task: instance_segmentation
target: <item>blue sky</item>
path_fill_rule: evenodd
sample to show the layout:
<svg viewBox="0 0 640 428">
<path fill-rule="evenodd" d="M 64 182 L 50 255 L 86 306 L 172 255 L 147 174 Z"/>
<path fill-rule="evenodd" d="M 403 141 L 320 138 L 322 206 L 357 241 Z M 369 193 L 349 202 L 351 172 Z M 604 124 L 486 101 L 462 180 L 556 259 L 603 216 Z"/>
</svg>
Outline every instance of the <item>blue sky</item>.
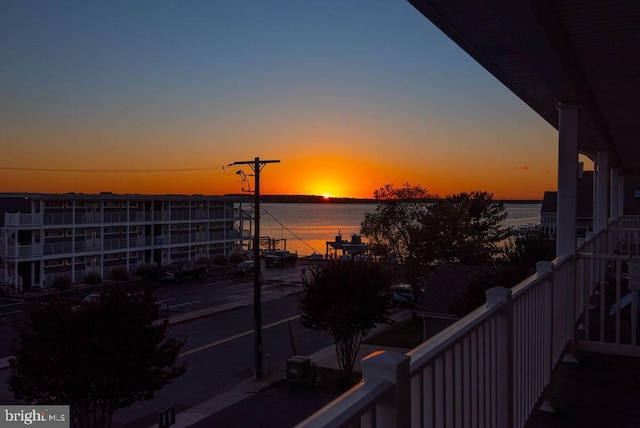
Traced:
<svg viewBox="0 0 640 428">
<path fill-rule="evenodd" d="M 405 1 L 148 1 L 106 2 L 2 0 L 0 6 L 0 113 L 6 122 L 1 135 L 8 166 L 37 171 L 0 170 L 4 178 L 0 191 L 109 191 L 135 193 L 229 193 L 239 191 L 235 175 L 219 168 L 239 159 L 280 159 L 282 164 L 265 169 L 266 193 L 325 193 L 337 196 L 368 196 L 385 184 L 417 183 L 437 194 L 483 189 L 508 198 L 542 198 L 542 191 L 555 189 L 557 137 L 555 131 L 456 46 Z M 184 174 L 131 172 L 118 173 L 42 171 L 36 169 L 106 170 L 185 169 Z M 212 168 L 195 173 L 186 169 Z"/>
</svg>

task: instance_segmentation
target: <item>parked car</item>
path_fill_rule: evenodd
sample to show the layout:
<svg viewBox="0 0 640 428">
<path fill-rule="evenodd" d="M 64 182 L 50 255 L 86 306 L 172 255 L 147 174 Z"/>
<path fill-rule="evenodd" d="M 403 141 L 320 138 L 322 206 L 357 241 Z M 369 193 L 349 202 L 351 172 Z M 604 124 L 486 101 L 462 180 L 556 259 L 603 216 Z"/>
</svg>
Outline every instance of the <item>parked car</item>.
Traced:
<svg viewBox="0 0 640 428">
<path fill-rule="evenodd" d="M 265 261 L 265 266 L 283 266 L 289 264 L 293 266 L 296 264 L 298 257 L 297 253 L 292 253 L 288 251 L 278 251 L 270 254 L 266 256 Z"/>
<path fill-rule="evenodd" d="M 186 262 L 174 262 L 167 266 L 162 267 L 158 275 L 160 281 L 177 283 L 189 279 L 201 279 L 206 273 L 206 265 L 197 265 L 192 262 L 188 261 Z"/>
<path fill-rule="evenodd" d="M 103 292 L 93 292 L 84 297 L 78 304 L 72 306 L 72 311 L 79 311 L 82 306 L 90 305 L 99 303 Z M 153 303 L 153 319 L 158 319 L 161 308 L 162 309 L 164 302 L 160 301 L 155 297 L 152 297 Z M 134 299 L 140 296 L 143 292 L 132 292 L 134 293 L 127 292 L 127 296 L 131 299 Z"/>
<path fill-rule="evenodd" d="M 411 285 L 406 283 L 400 283 L 392 286 L 391 290 L 391 302 L 393 306 L 400 305 L 412 305 L 416 302 L 416 298 Z"/>
<path fill-rule="evenodd" d="M 242 276 L 246 276 L 254 271 L 254 262 L 250 260 L 246 260 L 248 261 L 243 261 L 232 267 L 231 272 L 232 275 Z"/>
</svg>

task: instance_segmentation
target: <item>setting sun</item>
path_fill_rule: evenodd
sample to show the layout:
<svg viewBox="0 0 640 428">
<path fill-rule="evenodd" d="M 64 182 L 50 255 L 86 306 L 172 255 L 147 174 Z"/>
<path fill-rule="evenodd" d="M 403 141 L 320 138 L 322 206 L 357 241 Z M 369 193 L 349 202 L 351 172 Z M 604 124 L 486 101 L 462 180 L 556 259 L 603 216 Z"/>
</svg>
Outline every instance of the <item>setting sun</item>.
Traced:
<svg viewBox="0 0 640 428">
<path fill-rule="evenodd" d="M 332 197 L 327 193 L 325 193 L 322 195 L 323 199 L 328 200 Z"/>
</svg>

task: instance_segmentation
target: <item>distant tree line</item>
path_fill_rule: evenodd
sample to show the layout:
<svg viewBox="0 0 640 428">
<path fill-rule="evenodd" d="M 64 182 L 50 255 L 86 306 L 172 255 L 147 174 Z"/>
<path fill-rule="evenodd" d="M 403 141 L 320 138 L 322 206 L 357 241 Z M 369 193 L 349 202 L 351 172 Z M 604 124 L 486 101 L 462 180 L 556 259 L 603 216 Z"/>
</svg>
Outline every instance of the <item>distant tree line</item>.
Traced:
<svg viewBox="0 0 640 428">
<path fill-rule="evenodd" d="M 367 198 L 334 197 L 325 198 L 324 196 L 318 195 L 260 195 L 261 202 L 266 203 L 321 203 L 325 204 L 329 203 L 340 204 L 371 204 L 376 203 L 375 199 Z M 245 194 L 230 194 L 224 196 L 241 197 L 249 201 L 253 200 L 253 196 L 249 196 Z"/>
</svg>

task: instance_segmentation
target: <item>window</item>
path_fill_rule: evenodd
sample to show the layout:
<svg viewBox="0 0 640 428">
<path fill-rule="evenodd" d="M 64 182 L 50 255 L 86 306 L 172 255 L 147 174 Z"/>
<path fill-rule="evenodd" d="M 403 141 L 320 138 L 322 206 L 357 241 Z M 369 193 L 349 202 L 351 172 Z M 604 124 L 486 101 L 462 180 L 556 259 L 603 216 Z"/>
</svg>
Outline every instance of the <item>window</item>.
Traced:
<svg viewBox="0 0 640 428">
<path fill-rule="evenodd" d="M 58 267 L 71 265 L 71 259 L 67 258 L 63 258 L 61 259 L 57 259 L 45 260 L 44 264 L 46 268 L 47 267 Z"/>
<path fill-rule="evenodd" d="M 64 237 L 65 235 L 65 230 L 61 229 L 59 230 L 45 230 L 44 235 L 49 238 L 55 238 Z"/>
</svg>

